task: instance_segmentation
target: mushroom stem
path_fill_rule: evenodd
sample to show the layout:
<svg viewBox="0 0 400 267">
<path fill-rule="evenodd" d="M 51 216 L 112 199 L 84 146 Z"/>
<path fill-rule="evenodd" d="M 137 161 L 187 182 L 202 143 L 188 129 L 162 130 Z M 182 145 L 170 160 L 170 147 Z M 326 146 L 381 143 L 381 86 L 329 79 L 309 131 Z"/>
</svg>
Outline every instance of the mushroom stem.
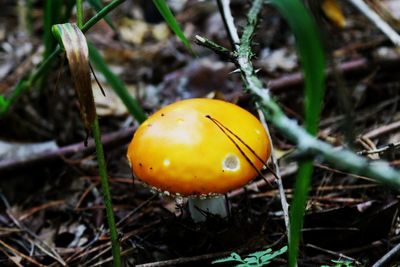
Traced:
<svg viewBox="0 0 400 267">
<path fill-rule="evenodd" d="M 188 202 L 188 206 L 191 217 L 195 223 L 202 222 L 206 220 L 208 214 L 217 215 L 225 219 L 228 215 L 228 209 L 226 201 L 223 195 L 218 197 L 206 198 L 205 199 L 194 197 L 189 197 Z"/>
</svg>

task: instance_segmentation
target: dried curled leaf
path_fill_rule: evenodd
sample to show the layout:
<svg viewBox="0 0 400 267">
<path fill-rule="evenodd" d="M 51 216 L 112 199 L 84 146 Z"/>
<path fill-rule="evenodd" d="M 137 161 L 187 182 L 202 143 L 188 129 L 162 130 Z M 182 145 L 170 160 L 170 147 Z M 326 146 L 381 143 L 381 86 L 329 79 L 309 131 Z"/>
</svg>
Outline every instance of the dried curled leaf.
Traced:
<svg viewBox="0 0 400 267">
<path fill-rule="evenodd" d="M 89 56 L 88 48 L 85 36 L 78 27 L 77 25 L 69 23 L 57 24 L 52 27 L 53 34 L 65 50 L 69 65 L 71 75 L 74 82 L 76 92 L 79 100 L 81 117 L 83 121 L 87 134 L 89 135 L 93 123 L 95 119 L 96 112 L 92 90 L 90 75 Z"/>
</svg>

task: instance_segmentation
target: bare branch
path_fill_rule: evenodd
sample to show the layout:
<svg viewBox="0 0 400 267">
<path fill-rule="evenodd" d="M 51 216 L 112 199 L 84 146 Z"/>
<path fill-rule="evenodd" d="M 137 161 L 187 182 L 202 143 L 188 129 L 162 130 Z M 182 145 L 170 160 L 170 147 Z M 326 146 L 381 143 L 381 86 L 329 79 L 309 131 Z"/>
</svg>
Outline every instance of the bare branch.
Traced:
<svg viewBox="0 0 400 267">
<path fill-rule="evenodd" d="M 257 77 L 251 62 L 252 55 L 251 48 L 251 39 L 256 29 L 258 17 L 262 8 L 263 0 L 255 0 L 248 14 L 248 24 L 244 29 L 240 42 L 239 48 L 235 51 L 237 56 L 234 63 L 236 63 L 241 71 L 243 82 L 247 90 L 254 95 L 268 121 L 280 132 L 287 138 L 297 145 L 299 151 L 304 154 L 314 157 L 319 160 L 327 162 L 332 166 L 340 170 L 372 178 L 376 181 L 396 187 L 400 189 L 400 173 L 383 161 L 375 161 L 371 162 L 365 158 L 357 155 L 351 151 L 343 149 L 339 150 L 326 143 L 316 139 L 299 126 L 297 122 L 288 118 L 284 113 L 276 102 L 270 96 L 269 91 Z M 233 25 L 227 24 L 231 36 L 237 34 L 237 28 Z"/>
</svg>

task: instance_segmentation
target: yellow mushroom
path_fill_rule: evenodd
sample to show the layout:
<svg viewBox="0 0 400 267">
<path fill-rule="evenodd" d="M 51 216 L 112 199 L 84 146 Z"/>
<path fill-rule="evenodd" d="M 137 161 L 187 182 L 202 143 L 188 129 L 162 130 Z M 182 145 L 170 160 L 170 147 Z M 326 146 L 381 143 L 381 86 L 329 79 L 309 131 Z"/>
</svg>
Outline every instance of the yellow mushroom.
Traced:
<svg viewBox="0 0 400 267">
<path fill-rule="evenodd" d="M 233 104 L 221 100 L 205 99 L 198 98 L 180 101 L 167 106 L 163 108 L 148 118 L 137 130 L 128 148 L 128 158 L 134 175 L 145 183 L 161 192 L 167 192 L 172 195 L 199 197 L 219 195 L 243 186 L 256 177 L 271 153 L 271 145 L 268 135 L 260 122 L 249 112 Z"/>
</svg>

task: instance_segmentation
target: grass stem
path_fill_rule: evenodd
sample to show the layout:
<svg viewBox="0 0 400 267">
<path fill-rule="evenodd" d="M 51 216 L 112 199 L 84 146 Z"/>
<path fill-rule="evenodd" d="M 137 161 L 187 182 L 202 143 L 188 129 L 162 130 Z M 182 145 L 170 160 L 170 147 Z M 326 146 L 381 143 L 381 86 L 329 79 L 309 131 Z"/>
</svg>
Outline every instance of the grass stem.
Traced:
<svg viewBox="0 0 400 267">
<path fill-rule="evenodd" d="M 83 24 L 83 5 L 82 0 L 76 0 L 76 12 L 77 26 L 80 28 L 82 28 Z"/>
<path fill-rule="evenodd" d="M 103 194 L 103 200 L 105 205 L 108 224 L 110 232 L 111 243 L 112 249 L 112 253 L 115 267 L 121 267 L 121 255 L 120 246 L 118 238 L 118 234 L 113 211 L 112 200 L 109 185 L 107 172 L 104 154 L 103 147 L 101 140 L 101 131 L 99 125 L 99 121 L 96 113 L 94 122 L 92 127 L 93 135 L 95 142 L 96 151 L 98 166 L 101 183 Z M 76 0 L 77 14 L 77 24 L 79 28 L 82 28 L 83 22 L 83 5 L 82 0 Z M 87 88 L 90 90 L 92 88 Z"/>
<path fill-rule="evenodd" d="M 98 118 L 96 114 L 95 120 L 92 127 L 96 150 L 97 159 L 99 172 L 103 194 L 104 203 L 105 205 L 108 224 L 110 231 L 110 236 L 112 248 L 112 252 L 114 261 L 114 267 L 121 267 L 121 255 L 120 248 L 113 210 L 111 196 L 109 186 L 108 178 L 105 161 L 103 147 L 101 140 L 101 136 Z"/>
</svg>

